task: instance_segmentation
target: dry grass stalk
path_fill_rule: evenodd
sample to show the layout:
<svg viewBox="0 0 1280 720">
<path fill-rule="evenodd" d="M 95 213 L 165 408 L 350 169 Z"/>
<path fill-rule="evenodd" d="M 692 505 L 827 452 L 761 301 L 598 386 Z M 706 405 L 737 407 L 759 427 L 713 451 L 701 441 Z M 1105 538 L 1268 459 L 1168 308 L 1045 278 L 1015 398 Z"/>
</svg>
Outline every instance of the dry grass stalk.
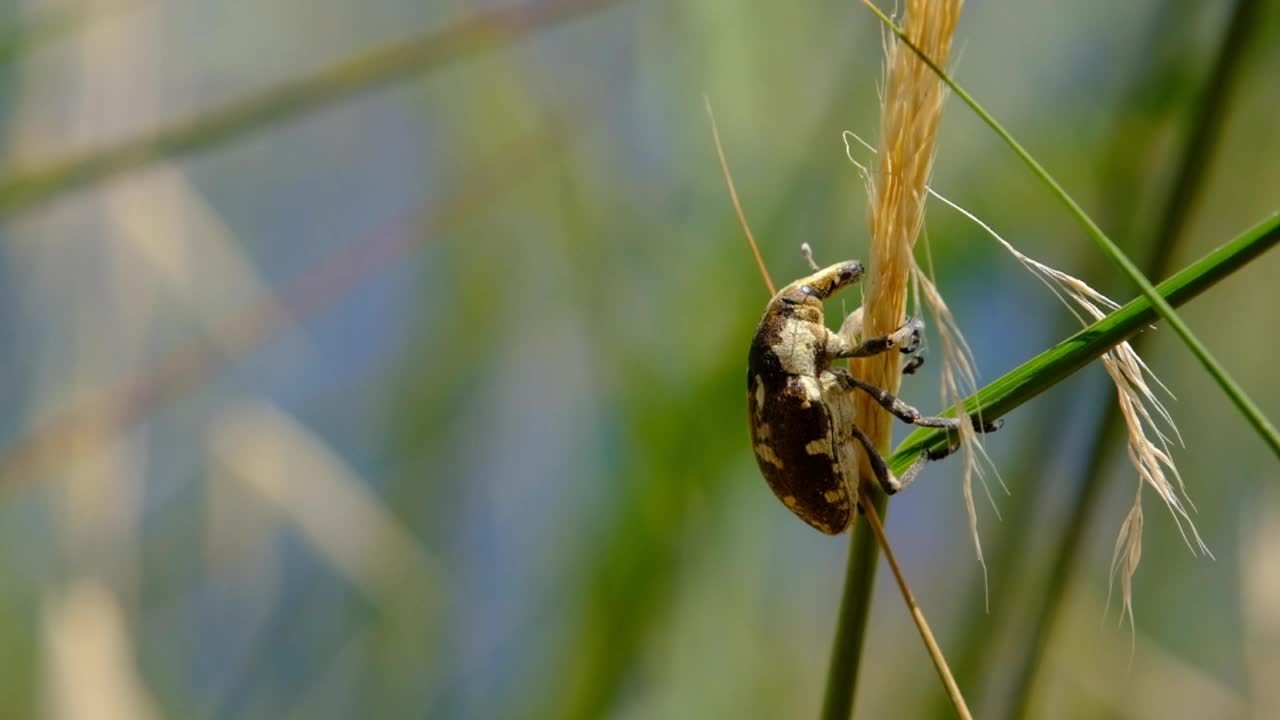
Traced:
<svg viewBox="0 0 1280 720">
<path fill-rule="evenodd" d="M 910 588 L 884 531 L 883 526 L 874 505 L 866 495 L 866 487 L 862 487 L 860 494 L 860 501 L 866 509 L 866 518 L 882 550 L 899 587 L 901 594 L 936 669 L 948 698 L 957 714 L 963 720 L 973 720 L 963 695 L 927 621 Z"/>
<path fill-rule="evenodd" d="M 1118 400 L 1128 431 L 1128 454 L 1139 475 L 1139 482 L 1133 505 L 1119 531 L 1112 560 L 1112 579 L 1118 574 L 1121 579 L 1124 615 L 1132 621 L 1131 588 L 1132 578 L 1141 556 L 1142 487 L 1149 484 L 1159 495 L 1169 509 L 1185 542 L 1192 551 L 1212 556 L 1200 537 L 1183 503 L 1195 508 L 1187 496 L 1185 486 L 1168 451 L 1168 439 L 1161 431 L 1155 419 L 1156 414 L 1178 435 L 1172 419 L 1146 383 L 1146 376 L 1160 382 L 1126 341 L 1102 356 L 1103 364 L 1117 389 Z M 945 199 L 937 196 L 981 226 L 1045 283 L 1082 323 L 1087 323 L 1072 303 L 1096 319 L 1105 316 L 1099 306 L 1114 310 L 1118 305 L 1078 279 L 1037 262 L 1020 253 L 977 218 Z M 1074 203 L 1011 138 L 1005 136 L 1011 145 L 1058 194 L 1069 206 Z M 968 485 L 973 465 L 974 447 L 982 448 L 966 439 L 966 494 L 973 523 L 973 507 Z M 939 56 L 919 39 L 908 25 L 905 36 L 927 56 L 936 60 Z M 1259 415 L 1247 400 L 1241 400 L 1241 408 L 1250 416 Z M 1003 132 L 970 100 L 970 104 L 999 132 Z M 882 19 L 888 20 L 869 0 L 862 0 Z M 1265 420 L 1259 418 L 1256 424 L 1265 435 L 1268 431 Z M 1074 211 L 1088 225 L 1092 224 L 1077 206 Z M 1182 328 L 1179 334 L 1190 344 L 1189 332 Z M 1101 233 L 1094 227 L 1094 234 L 1102 241 Z M 1177 482 L 1176 488 L 1169 478 L 1170 473 Z M 1212 362 L 1206 357 L 1201 357 L 1207 365 Z M 1231 385 L 1229 380 L 1223 380 L 1224 387 Z"/>
<path fill-rule="evenodd" d="M 953 315 L 932 278 L 932 261 L 930 256 L 928 273 L 921 269 L 913 256 L 911 276 L 917 306 L 922 296 L 938 326 L 938 332 L 943 350 L 940 393 L 943 407 L 954 407 L 959 418 L 966 421 L 969 417 L 962 400 L 977 391 L 977 381 L 974 357 Z M 981 479 L 988 498 L 998 518 L 999 512 L 985 480 L 980 459 L 994 471 L 1002 486 L 1003 482 L 981 443 L 981 438 L 968 423 L 963 421 L 960 430 L 962 455 L 964 460 L 963 494 L 969 518 L 970 529 L 977 556 L 984 573 L 984 588 L 986 568 L 977 528 L 977 516 L 972 490 L 972 480 L 975 475 Z M 871 153 L 877 151 L 854 132 L 845 131 L 843 136 L 847 158 L 859 169 L 870 188 L 874 182 L 867 168 L 853 157 L 850 139 L 855 140 Z M 978 219 L 926 186 L 926 192 L 953 207 L 986 229 L 1000 241 L 1005 242 Z"/>
<path fill-rule="evenodd" d="M 880 147 L 875 181 L 869 183 L 871 244 L 864 298 L 864 334 L 883 335 L 896 329 L 904 320 L 908 283 L 915 267 L 912 250 L 922 227 L 928 182 L 932 168 L 936 135 L 946 94 L 944 84 L 908 47 L 886 40 L 886 77 L 882 99 Z M 938 64 L 945 65 L 950 53 L 952 38 L 962 5 L 961 0 L 907 0 L 905 27 L 907 36 Z M 902 377 L 898 358 L 890 354 L 853 361 L 855 374 L 896 394 Z M 862 393 L 857 398 L 859 424 L 880 448 L 887 450 L 891 440 L 892 418 L 874 400 Z M 860 472 L 863 479 L 872 475 L 864 458 Z"/>
</svg>

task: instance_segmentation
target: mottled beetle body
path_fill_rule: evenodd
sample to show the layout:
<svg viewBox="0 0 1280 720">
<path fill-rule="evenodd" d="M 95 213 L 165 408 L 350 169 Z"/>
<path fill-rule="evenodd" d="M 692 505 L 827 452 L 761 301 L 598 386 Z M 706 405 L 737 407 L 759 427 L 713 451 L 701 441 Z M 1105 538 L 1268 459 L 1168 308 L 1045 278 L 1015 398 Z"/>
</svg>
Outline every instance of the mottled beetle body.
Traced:
<svg viewBox="0 0 1280 720">
<path fill-rule="evenodd" d="M 900 479 L 892 475 L 871 440 L 857 427 L 852 393 L 856 390 L 870 394 L 883 407 L 902 420 L 922 426 L 956 429 L 957 419 L 924 416 L 885 391 L 853 377 L 846 369 L 831 367 L 834 359 L 874 355 L 896 348 L 906 355 L 917 351 L 923 324 L 914 318 L 889 335 L 861 340 L 861 309 L 848 316 L 839 334 L 831 331 L 824 324 L 823 302 L 840 290 L 859 281 L 864 270 L 858 261 L 847 261 L 821 269 L 784 287 L 771 299 L 753 337 L 748 358 L 748 410 L 753 449 L 760 471 L 776 496 L 796 515 L 820 532 L 839 534 L 852 524 L 856 502 L 859 452 L 864 452 L 880 486 L 892 494 L 911 482 L 926 462 L 946 456 L 951 448 L 922 456 Z M 974 423 L 979 431 L 992 431 L 999 425 Z M 920 366 L 919 356 L 907 365 L 908 372 Z"/>
<path fill-rule="evenodd" d="M 853 400 L 849 392 L 843 389 L 829 367 L 840 338 L 824 326 L 822 301 L 861 278 L 864 269 L 856 261 L 830 267 L 786 286 L 771 301 L 759 325 L 750 348 L 748 381 L 749 419 L 755 455 L 762 474 L 777 497 L 798 516 L 823 533 L 838 534 L 850 525 L 854 510 L 853 482 L 844 469 L 856 467 Z"/>
</svg>

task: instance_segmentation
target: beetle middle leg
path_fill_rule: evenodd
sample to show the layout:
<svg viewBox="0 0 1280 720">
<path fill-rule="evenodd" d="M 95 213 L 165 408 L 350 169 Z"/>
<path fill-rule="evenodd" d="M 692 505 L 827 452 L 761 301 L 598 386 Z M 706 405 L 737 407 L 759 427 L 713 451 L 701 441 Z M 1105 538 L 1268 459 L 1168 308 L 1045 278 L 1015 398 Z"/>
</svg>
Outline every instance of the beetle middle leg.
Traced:
<svg viewBox="0 0 1280 720">
<path fill-rule="evenodd" d="M 905 422 L 920 426 L 955 430 L 959 428 L 961 422 L 955 418 L 922 415 L 919 410 L 899 399 L 887 391 L 858 379 L 846 371 L 833 369 L 843 386 L 850 390 L 857 388 L 869 394 L 884 408 Z M 974 429 L 984 433 L 997 431 L 1002 425 L 1002 421 L 998 420 L 989 423 L 983 422 L 976 416 L 971 416 Z"/>
</svg>

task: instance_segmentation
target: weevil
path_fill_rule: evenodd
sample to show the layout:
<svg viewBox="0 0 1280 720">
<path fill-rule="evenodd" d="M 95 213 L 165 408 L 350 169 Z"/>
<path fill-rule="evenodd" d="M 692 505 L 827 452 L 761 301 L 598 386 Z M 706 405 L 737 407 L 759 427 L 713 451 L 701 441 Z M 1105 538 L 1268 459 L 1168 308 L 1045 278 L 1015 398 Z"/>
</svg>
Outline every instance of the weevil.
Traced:
<svg viewBox="0 0 1280 720">
<path fill-rule="evenodd" d="M 861 307 L 848 317 L 839 334 L 825 327 L 823 304 L 841 290 L 860 281 L 865 271 L 856 259 L 820 268 L 809 259 L 814 272 L 785 286 L 769 302 L 753 338 L 748 359 L 748 411 L 753 450 L 762 474 L 778 499 L 801 519 L 824 534 L 840 534 L 852 524 L 856 509 L 859 447 L 866 455 L 879 485 L 890 495 L 909 485 L 927 462 L 947 456 L 955 447 L 925 453 L 900 477 L 893 476 L 871 439 L 855 424 L 854 391 L 866 392 L 897 418 L 919 426 L 958 429 L 958 419 L 925 416 L 890 393 L 857 378 L 844 368 L 831 367 L 834 359 L 869 356 L 896 350 L 909 357 L 919 350 L 924 322 L 913 317 L 889 335 L 861 339 Z M 995 431 L 1000 423 L 982 423 L 974 418 L 974 428 L 981 432 Z M 919 367 L 923 356 L 914 355 L 903 370 L 910 373 Z"/>
</svg>

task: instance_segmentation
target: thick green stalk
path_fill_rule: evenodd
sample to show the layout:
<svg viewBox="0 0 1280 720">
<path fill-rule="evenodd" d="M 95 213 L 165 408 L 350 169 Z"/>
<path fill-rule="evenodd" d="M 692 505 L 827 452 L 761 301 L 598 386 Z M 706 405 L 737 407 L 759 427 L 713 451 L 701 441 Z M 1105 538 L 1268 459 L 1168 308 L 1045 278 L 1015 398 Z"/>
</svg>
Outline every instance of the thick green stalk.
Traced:
<svg viewBox="0 0 1280 720">
<path fill-rule="evenodd" d="M 877 540 L 866 521 L 860 520 L 854 524 L 841 605 L 829 663 L 821 719 L 826 720 L 847 720 L 851 715 L 871 601 L 870 589 L 874 586 L 879 550 Z M 869 491 L 882 522 L 887 513 L 887 496 L 873 485 Z"/>
<path fill-rule="evenodd" d="M 1149 299 L 1139 297 L 1009 372 L 964 401 L 967 411 L 989 420 L 997 419 L 1058 383 L 1121 342 L 1140 332 L 1160 316 Z M 1280 241 L 1280 213 L 1270 217 L 1157 286 L 1156 292 L 1167 305 L 1176 306 L 1188 301 L 1245 265 Z M 948 441 L 946 431 L 921 428 L 909 435 L 899 446 L 889 463 L 896 474 L 905 471 L 922 451 L 942 448 Z M 955 414 L 953 408 L 943 414 Z"/>
<path fill-rule="evenodd" d="M 1011 371 L 964 401 L 969 412 L 993 421 L 1040 394 L 1148 326 L 1159 317 L 1149 300 L 1141 296 Z M 866 523 L 857 523 L 854 528 L 844 590 L 830 662 L 821 717 L 825 720 L 844 720 L 850 716 L 862 654 L 878 556 L 878 546 Z M 1208 289 L 1280 242 L 1280 213 L 1263 221 L 1159 285 L 1156 290 L 1170 305 L 1181 305 Z M 905 439 L 889 462 L 895 474 L 903 472 L 927 449 L 940 448 L 950 441 L 945 431 L 920 428 Z M 886 510 L 884 496 L 876 491 L 876 506 L 883 519 Z"/>
<path fill-rule="evenodd" d="M 1212 65 L 1201 92 L 1169 98 L 1157 89 L 1166 87 L 1170 76 L 1185 69 L 1192 30 L 1203 22 L 1205 6 L 1183 3 L 1151 8 L 1143 19 L 1143 39 L 1133 46 L 1137 57 L 1122 105 L 1117 108 L 1099 172 L 1107 219 L 1102 221 L 1117 237 L 1132 237 L 1142 218 L 1133 212 L 1140 200 L 1140 191 L 1159 179 L 1143 169 L 1160 138 L 1150 131 L 1151 125 L 1182 114 L 1188 115 L 1182 134 L 1181 170 L 1166 192 L 1164 222 L 1143 246 L 1141 267 L 1148 278 L 1166 278 L 1174 268 L 1177 238 L 1184 237 L 1168 210 L 1176 207 L 1185 218 L 1195 206 L 1195 193 L 1188 193 L 1187 177 L 1204 177 L 1202 170 L 1211 160 L 1217 127 L 1230 101 L 1225 90 L 1237 64 L 1231 61 L 1240 38 L 1230 31 L 1223 34 L 1218 60 Z M 980 693 L 999 653 L 1003 626 L 1012 627 L 1009 610 L 1026 604 L 1026 592 L 1036 577 L 1045 577 L 1025 551 L 1034 533 L 1038 537 L 1045 530 L 1035 522 L 1036 510 L 1052 488 L 1039 479 L 1037 469 L 1046 465 L 1042 447 L 1023 445 L 1009 467 L 1000 470 L 1012 493 L 1011 504 L 1002 503 L 1003 522 L 988 528 L 983 535 L 994 541 L 988 563 L 993 570 L 989 585 L 976 575 L 969 584 L 960 617 L 972 618 L 959 631 L 951 655 L 957 681 L 986 713 L 1008 713 L 1022 692 L 1017 680 L 997 698 L 982 702 Z M 1105 400 L 1115 392 L 1109 382 L 1097 382 L 1091 397 L 1088 393 L 1071 403 L 1095 408 L 1103 400 L 1109 414 L 1118 414 L 1119 405 Z M 1020 659 L 1012 664 L 1015 677 L 1030 672 L 1033 638 L 1043 634 L 1019 632 Z M 1017 425 L 1025 430 L 1026 424 L 1041 426 L 1061 411 L 1041 406 L 1032 417 L 1021 415 Z M 929 717 L 950 717 L 950 706 L 935 702 Z M 1041 607 L 1056 602 L 1040 589 L 1031 596 Z M 1066 529 L 1056 541 L 1065 546 Z M 1135 115 L 1144 119 L 1138 126 L 1133 123 Z M 1136 350 L 1145 335 L 1134 340 Z M 1005 620 L 992 624 L 991 617 Z M 1089 457 L 1091 452 L 1074 454 Z"/>
<path fill-rule="evenodd" d="M 1141 289 L 1144 295 L 1012 371 L 964 401 L 969 412 L 994 420 L 1056 384 L 1160 317 L 1166 318 L 1201 362 L 1276 453 L 1280 455 L 1280 435 L 1219 366 L 1172 309 L 1225 277 L 1280 240 L 1280 216 L 1272 217 L 1155 288 L 1046 171 L 997 122 L 911 42 L 890 19 L 868 2 L 864 3 L 958 95 L 1013 149 L 1068 207 L 1104 251 Z M 855 529 L 827 681 L 822 718 L 847 718 L 852 709 L 878 553 L 874 538 L 861 524 Z M 894 473 L 904 472 L 924 450 L 940 448 L 954 441 L 945 431 L 918 429 L 901 444 L 890 462 Z M 877 498 L 877 506 L 884 515 L 884 500 Z"/>
<path fill-rule="evenodd" d="M 1150 275 L 1159 276 L 1167 272 L 1175 245 L 1182 236 L 1218 141 L 1233 86 L 1238 78 L 1244 52 L 1257 28 L 1256 19 L 1261 3 L 1256 0 L 1239 0 L 1234 6 L 1221 41 L 1217 57 L 1209 73 L 1204 93 L 1195 106 L 1196 111 L 1183 144 L 1180 163 L 1150 246 L 1147 264 Z M 1018 674 L 1011 693 L 1010 718 L 1027 717 L 1039 671 L 1078 560 L 1088 524 L 1101 493 L 1104 465 L 1123 434 L 1124 422 L 1117 403 L 1107 404 L 1103 419 L 1095 427 L 1085 455 L 1090 458 L 1083 482 L 1074 500 L 1055 553 L 1051 571 L 1023 657 L 1015 666 Z M 1134 344 L 1137 348 L 1144 338 L 1138 337 Z"/>
</svg>

